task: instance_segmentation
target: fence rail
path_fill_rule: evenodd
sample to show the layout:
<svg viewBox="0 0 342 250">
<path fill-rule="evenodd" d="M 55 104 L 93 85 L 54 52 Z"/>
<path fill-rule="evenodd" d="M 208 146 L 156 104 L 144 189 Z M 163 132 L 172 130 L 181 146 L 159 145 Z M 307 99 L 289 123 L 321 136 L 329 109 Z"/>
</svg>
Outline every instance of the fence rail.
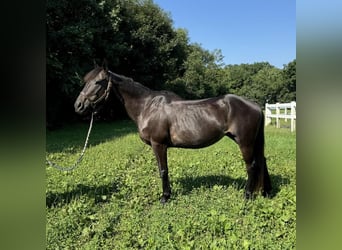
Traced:
<svg viewBox="0 0 342 250">
<path fill-rule="evenodd" d="M 285 119 L 286 122 L 288 118 L 289 119 L 291 120 L 291 132 L 295 131 L 296 123 L 296 102 L 292 101 L 294 102 L 286 103 L 282 103 L 270 104 L 266 103 L 265 108 L 265 126 L 271 124 L 271 118 L 275 118 L 276 120 L 276 127 L 280 129 L 280 119 Z M 275 110 L 275 113 L 272 113 L 272 110 Z M 285 110 L 282 113 L 281 110 Z M 287 112 L 290 111 L 290 113 Z"/>
</svg>

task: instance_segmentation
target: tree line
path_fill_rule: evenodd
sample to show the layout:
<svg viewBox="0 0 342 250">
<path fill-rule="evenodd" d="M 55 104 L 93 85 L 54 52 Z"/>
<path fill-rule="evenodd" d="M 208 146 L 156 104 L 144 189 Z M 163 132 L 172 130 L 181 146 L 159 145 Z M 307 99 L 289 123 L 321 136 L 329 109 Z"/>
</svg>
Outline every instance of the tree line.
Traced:
<svg viewBox="0 0 342 250">
<path fill-rule="evenodd" d="M 265 102 L 284 102 L 296 100 L 296 60 L 291 61 L 280 70 L 266 62 L 259 62 L 252 64 L 230 65 L 224 65 L 221 50 L 208 51 L 198 44 L 189 42 L 189 37 L 186 29 L 174 29 L 171 17 L 151 0 L 48 0 L 46 11 L 47 44 L 46 109 L 48 126 L 53 126 L 59 123 L 76 119 L 73 109 L 73 103 L 82 87 L 82 76 L 93 68 L 93 59 L 100 63 L 104 58 L 108 61 L 110 70 L 128 76 L 150 88 L 157 90 L 164 89 L 170 90 L 185 98 L 192 99 L 202 98 L 231 93 L 246 97 L 264 106 Z M 115 103 L 102 113 L 105 119 L 121 118 L 126 115 L 117 100 L 111 100 Z"/>
</svg>

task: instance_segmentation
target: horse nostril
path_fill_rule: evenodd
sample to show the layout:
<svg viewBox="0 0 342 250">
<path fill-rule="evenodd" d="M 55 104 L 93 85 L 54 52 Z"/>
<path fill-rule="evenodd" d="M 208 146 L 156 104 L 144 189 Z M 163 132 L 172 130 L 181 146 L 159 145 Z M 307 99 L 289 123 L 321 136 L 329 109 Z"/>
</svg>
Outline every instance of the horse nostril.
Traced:
<svg viewBox="0 0 342 250">
<path fill-rule="evenodd" d="M 83 106 L 82 102 L 78 101 L 80 102 L 76 102 L 75 104 L 75 108 L 76 112 L 82 110 Z"/>
</svg>

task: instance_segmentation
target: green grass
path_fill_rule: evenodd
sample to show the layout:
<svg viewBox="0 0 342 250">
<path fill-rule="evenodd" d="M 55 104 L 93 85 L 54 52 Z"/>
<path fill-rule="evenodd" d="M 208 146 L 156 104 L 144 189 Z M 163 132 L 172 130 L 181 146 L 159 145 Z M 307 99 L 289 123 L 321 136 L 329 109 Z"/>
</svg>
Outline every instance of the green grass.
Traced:
<svg viewBox="0 0 342 250">
<path fill-rule="evenodd" d="M 168 149 L 169 172 L 173 194 L 170 202 L 164 206 L 159 203 L 161 192 L 161 184 L 154 156 L 150 147 L 140 141 L 134 124 L 128 120 L 114 123 L 95 123 L 90 139 L 90 144 L 82 161 L 77 169 L 71 172 L 61 172 L 50 167 L 46 168 L 46 240 L 48 249 L 294 249 L 296 240 L 296 136 L 287 129 L 277 129 L 271 126 L 266 128 L 266 156 L 274 189 L 272 199 L 259 196 L 253 201 L 244 201 L 243 190 L 246 179 L 245 167 L 237 145 L 226 137 L 211 147 L 196 150 L 182 149 Z M 59 131 L 47 132 L 47 157 L 64 166 L 73 164 L 81 152 L 87 130 L 87 124 L 79 124 L 66 127 Z"/>
</svg>

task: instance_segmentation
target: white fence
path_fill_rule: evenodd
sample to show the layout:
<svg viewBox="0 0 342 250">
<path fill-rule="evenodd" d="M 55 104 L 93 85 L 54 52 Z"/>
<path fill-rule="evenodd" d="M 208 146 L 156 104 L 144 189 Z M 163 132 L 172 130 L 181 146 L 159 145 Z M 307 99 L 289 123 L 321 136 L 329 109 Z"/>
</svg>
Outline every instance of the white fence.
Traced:
<svg viewBox="0 0 342 250">
<path fill-rule="evenodd" d="M 280 119 L 285 119 L 286 122 L 288 118 L 289 119 L 291 120 L 291 131 L 292 133 L 295 129 L 296 125 L 296 102 L 292 101 L 294 102 L 288 103 L 282 103 L 270 104 L 266 103 L 265 108 L 265 126 L 271 124 L 271 118 L 275 118 L 276 120 L 276 127 L 280 129 Z M 271 112 L 273 111 L 271 110 L 275 110 L 275 114 Z M 281 110 L 285 110 L 282 113 Z M 291 112 L 289 114 L 288 110 L 289 111 Z"/>
</svg>

